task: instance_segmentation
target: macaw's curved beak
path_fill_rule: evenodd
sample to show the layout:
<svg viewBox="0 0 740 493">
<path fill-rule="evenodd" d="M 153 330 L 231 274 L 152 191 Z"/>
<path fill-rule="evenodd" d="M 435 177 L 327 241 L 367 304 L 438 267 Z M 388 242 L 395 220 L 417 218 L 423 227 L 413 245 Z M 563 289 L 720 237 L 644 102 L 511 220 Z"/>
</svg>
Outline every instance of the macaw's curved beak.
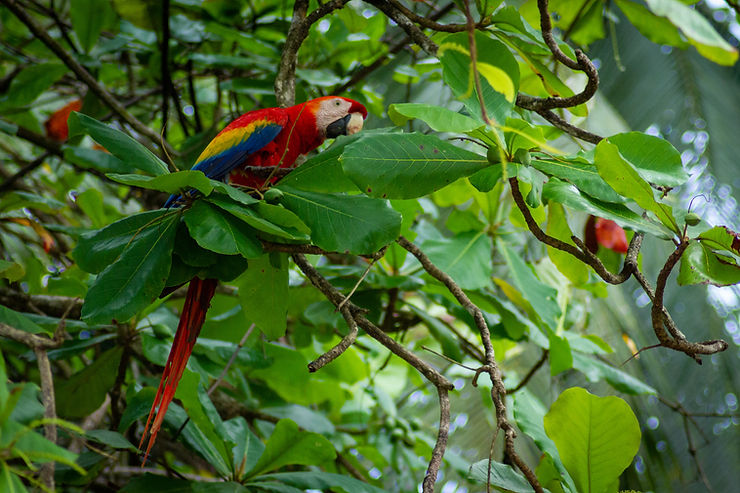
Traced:
<svg viewBox="0 0 740 493">
<path fill-rule="evenodd" d="M 326 134 L 327 138 L 335 138 L 341 135 L 351 135 L 360 131 L 363 126 L 363 118 L 361 114 L 356 112 L 346 115 L 346 116 L 331 123 L 327 127 Z"/>
</svg>

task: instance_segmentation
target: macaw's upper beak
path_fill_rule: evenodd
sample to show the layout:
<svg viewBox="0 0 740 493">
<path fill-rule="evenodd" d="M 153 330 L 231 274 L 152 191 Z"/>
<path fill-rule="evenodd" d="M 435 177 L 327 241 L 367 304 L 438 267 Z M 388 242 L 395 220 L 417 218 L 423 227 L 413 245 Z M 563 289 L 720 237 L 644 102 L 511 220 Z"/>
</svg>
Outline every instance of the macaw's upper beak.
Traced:
<svg viewBox="0 0 740 493">
<path fill-rule="evenodd" d="M 360 131 L 363 126 L 363 116 L 359 113 L 352 113 L 327 125 L 326 134 L 327 138 L 335 138 L 341 135 L 351 135 Z"/>
</svg>

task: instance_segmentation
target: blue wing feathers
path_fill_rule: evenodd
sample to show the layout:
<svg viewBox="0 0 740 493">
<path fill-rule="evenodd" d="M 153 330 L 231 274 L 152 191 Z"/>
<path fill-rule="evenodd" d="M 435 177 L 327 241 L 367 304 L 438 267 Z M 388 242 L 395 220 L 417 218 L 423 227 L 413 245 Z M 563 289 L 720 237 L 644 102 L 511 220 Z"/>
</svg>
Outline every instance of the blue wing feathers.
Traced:
<svg viewBox="0 0 740 493">
<path fill-rule="evenodd" d="M 238 167 L 250 155 L 260 150 L 276 138 L 284 127 L 278 123 L 264 120 L 251 122 L 247 125 L 230 129 L 228 127 L 213 139 L 203 152 L 192 169 L 202 171 L 207 177 L 221 181 L 225 180 L 231 171 Z M 168 209 L 179 199 L 181 195 L 171 195 L 163 206 Z"/>
</svg>

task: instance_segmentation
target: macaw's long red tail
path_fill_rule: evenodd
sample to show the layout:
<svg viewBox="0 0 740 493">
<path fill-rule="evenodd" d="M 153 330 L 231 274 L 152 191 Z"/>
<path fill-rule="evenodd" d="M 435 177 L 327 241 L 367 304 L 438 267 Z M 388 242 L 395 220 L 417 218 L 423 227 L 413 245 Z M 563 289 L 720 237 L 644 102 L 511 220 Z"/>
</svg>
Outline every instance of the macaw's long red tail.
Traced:
<svg viewBox="0 0 740 493">
<path fill-rule="evenodd" d="M 195 277 L 190 282 L 183 309 L 171 351 L 170 352 L 163 373 L 139 446 L 140 451 L 148 433 L 149 439 L 142 465 L 146 462 L 151 448 L 156 439 L 157 434 L 163 421 L 169 404 L 173 399 L 179 382 L 203 324 L 218 282 L 216 279 L 202 279 Z"/>
</svg>

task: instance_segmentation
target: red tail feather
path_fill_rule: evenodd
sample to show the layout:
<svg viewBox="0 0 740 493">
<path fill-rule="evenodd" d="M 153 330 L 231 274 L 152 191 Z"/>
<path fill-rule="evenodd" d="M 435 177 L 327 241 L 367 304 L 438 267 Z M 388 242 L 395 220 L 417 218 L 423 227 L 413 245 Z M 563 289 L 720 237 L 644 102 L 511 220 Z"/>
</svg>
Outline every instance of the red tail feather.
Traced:
<svg viewBox="0 0 740 493">
<path fill-rule="evenodd" d="M 218 281 L 214 279 L 202 280 L 196 277 L 191 280 L 172 348 L 169 354 L 157 392 L 139 445 L 141 450 L 148 433 L 149 439 L 142 463 L 145 463 L 163 420 L 169 404 L 174 397 L 176 389 L 192 351 L 202 326 Z"/>
</svg>

